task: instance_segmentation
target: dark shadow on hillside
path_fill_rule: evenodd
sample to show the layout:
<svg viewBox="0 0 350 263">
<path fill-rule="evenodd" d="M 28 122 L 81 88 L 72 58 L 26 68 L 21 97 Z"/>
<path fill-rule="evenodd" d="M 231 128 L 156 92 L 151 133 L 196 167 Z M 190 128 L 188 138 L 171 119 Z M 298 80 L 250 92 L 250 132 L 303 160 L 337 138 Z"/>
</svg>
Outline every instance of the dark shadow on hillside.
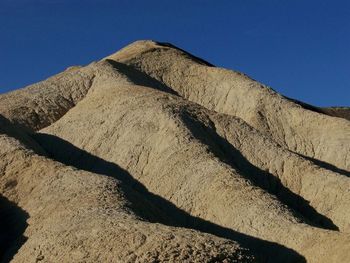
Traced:
<svg viewBox="0 0 350 263">
<path fill-rule="evenodd" d="M 342 118 L 346 120 L 350 120 L 350 108 L 348 107 L 317 107 L 300 101 L 295 99 L 290 98 L 286 96 L 282 96 L 288 100 L 292 101 L 293 103 L 297 104 L 307 110 L 309 110 L 320 114 L 329 115 L 327 116 Z"/>
<path fill-rule="evenodd" d="M 193 55 L 186 51 L 170 43 L 166 42 L 160 42 L 154 41 L 157 45 L 170 48 L 179 50 L 179 51 L 183 52 L 184 55 L 189 58 L 193 60 L 202 65 L 204 65 L 210 67 L 215 67 L 214 65 L 208 62 L 203 59 Z"/>
<path fill-rule="evenodd" d="M 21 246 L 25 243 L 26 239 L 23 234 L 25 230 L 28 225 L 26 221 L 30 216 L 23 210 L 14 203 L 10 201 L 6 198 L 0 194 L 0 263 L 6 263 L 10 262 Z"/>
<path fill-rule="evenodd" d="M 350 177 L 350 171 L 345 170 L 337 167 L 336 166 L 321 160 L 295 152 L 294 153 L 312 162 L 316 165 L 325 169 L 329 170 L 333 172 L 338 173 L 345 176 Z"/>
<path fill-rule="evenodd" d="M 89 153 L 58 137 L 51 135 L 38 133 L 33 135 L 34 139 L 46 150 L 50 158 L 60 162 L 77 168 L 83 170 L 115 178 L 122 182 L 121 187 L 126 197 L 131 203 L 131 207 L 136 215 L 152 222 L 156 222 L 171 226 L 182 227 L 198 230 L 202 232 L 209 233 L 221 237 L 237 241 L 244 246 L 249 248 L 261 258 L 266 262 L 306 262 L 305 258 L 292 249 L 283 246 L 279 244 L 252 237 L 202 219 L 197 217 L 192 216 L 165 199 L 148 191 L 146 187 L 132 177 L 128 172 L 117 165 L 102 159 Z M 134 195 L 129 193 L 131 190 L 138 193 L 143 199 L 142 203 L 152 205 L 152 209 L 139 205 L 140 201 L 135 199 Z M 148 211 L 153 209 L 154 205 L 161 213 L 157 215 L 149 215 Z"/>
<path fill-rule="evenodd" d="M 106 61 L 110 64 L 118 71 L 129 78 L 137 85 L 145 86 L 162 91 L 175 95 L 179 96 L 177 92 L 172 89 L 161 82 L 141 71 L 140 71 L 133 67 L 116 61 L 110 59 L 106 59 Z"/>
<path fill-rule="evenodd" d="M 342 118 L 346 120 L 350 121 L 350 107 L 328 107 L 324 108 L 320 108 L 322 111 L 323 112 L 328 115 L 334 117 Z"/>
<path fill-rule="evenodd" d="M 26 146 L 34 150 L 39 153 L 43 154 L 44 152 L 37 143 L 28 136 L 29 132 L 30 134 L 31 132 L 17 124 L 12 123 L 6 118 L 4 116 L 0 114 L 0 134 L 5 134 L 16 139 L 20 141 Z"/>
<path fill-rule="evenodd" d="M 255 185 L 278 197 L 281 202 L 289 207 L 296 217 L 303 219 L 307 223 L 313 226 L 337 231 L 340 229 L 329 218 L 317 212 L 316 209 L 311 206 L 307 200 L 291 191 L 281 183 L 281 181 L 275 176 L 266 171 L 264 171 L 247 160 L 232 144 L 222 137 L 216 132 L 215 124 L 211 123 L 211 128 L 205 126 L 194 117 L 190 116 L 188 112 L 182 113 L 182 119 L 193 135 L 193 136 L 206 145 L 210 147 L 211 152 L 216 155 L 219 159 L 240 172 L 245 178 L 249 180 Z"/>
</svg>

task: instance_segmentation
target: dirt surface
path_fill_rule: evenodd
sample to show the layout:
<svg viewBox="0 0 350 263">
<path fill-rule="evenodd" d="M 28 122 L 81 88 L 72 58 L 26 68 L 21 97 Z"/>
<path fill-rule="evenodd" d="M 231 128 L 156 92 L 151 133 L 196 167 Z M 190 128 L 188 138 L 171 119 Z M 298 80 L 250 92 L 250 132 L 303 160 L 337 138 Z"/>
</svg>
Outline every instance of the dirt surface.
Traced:
<svg viewBox="0 0 350 263">
<path fill-rule="evenodd" d="M 0 96 L 0 256 L 2 261 L 25 262 L 316 262 L 350 262 L 350 128 L 346 108 L 322 109 L 287 98 L 241 73 L 215 67 L 209 63 L 169 44 L 146 41 L 138 41 L 102 60 L 83 67 L 72 67 L 61 73 L 37 84 Z"/>
</svg>

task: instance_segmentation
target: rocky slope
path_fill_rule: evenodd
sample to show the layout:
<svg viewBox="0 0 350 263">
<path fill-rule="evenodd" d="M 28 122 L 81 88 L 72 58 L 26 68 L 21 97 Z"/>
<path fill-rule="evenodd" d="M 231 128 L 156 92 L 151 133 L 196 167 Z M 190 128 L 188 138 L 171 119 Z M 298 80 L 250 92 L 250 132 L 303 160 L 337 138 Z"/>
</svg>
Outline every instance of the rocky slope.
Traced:
<svg viewBox="0 0 350 263">
<path fill-rule="evenodd" d="M 172 45 L 150 41 L 138 41 L 102 60 L 83 67 L 73 67 L 51 78 L 20 90 L 0 95 L 0 168 L 1 256 L 3 261 L 77 262 L 344 262 L 350 261 L 350 123 L 347 117 L 347 108 L 322 109 L 284 97 L 267 87 L 240 73 L 216 67 Z"/>
</svg>

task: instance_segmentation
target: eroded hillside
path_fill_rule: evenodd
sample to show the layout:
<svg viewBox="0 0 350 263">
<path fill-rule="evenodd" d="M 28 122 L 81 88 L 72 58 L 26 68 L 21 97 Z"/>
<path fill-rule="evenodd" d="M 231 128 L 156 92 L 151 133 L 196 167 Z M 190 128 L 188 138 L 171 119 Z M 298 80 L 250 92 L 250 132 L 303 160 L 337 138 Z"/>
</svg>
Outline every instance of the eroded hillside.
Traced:
<svg viewBox="0 0 350 263">
<path fill-rule="evenodd" d="M 74 67 L 48 79 L 20 90 L 0 95 L 0 172 L 1 199 L 0 203 L 2 234 L 0 255 L 3 261 L 25 262 L 29 261 L 53 262 L 182 262 L 350 262 L 350 126 L 346 108 L 322 109 L 286 98 L 260 83 L 240 73 L 216 67 L 171 45 L 149 41 L 138 41 L 112 55 L 83 67 Z"/>
</svg>

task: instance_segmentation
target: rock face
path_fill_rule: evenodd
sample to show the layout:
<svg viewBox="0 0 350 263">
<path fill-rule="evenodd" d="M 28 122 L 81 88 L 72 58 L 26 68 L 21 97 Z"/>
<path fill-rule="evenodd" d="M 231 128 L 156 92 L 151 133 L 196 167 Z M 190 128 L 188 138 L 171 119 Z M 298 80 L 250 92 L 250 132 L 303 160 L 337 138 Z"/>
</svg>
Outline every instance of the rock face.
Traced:
<svg viewBox="0 0 350 263">
<path fill-rule="evenodd" d="M 319 108 L 284 97 L 267 87 L 240 73 L 216 67 L 172 45 L 150 41 L 138 41 L 102 60 L 83 67 L 72 67 L 53 77 L 20 90 L 0 95 L 0 256 L 3 262 L 137 262 L 350 262 L 350 125 L 348 108 Z"/>
</svg>

